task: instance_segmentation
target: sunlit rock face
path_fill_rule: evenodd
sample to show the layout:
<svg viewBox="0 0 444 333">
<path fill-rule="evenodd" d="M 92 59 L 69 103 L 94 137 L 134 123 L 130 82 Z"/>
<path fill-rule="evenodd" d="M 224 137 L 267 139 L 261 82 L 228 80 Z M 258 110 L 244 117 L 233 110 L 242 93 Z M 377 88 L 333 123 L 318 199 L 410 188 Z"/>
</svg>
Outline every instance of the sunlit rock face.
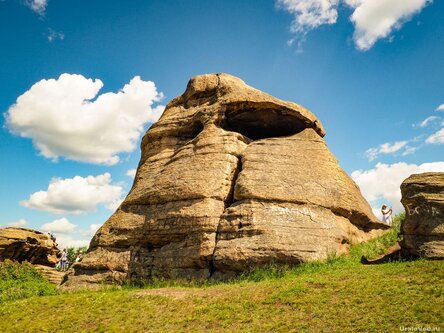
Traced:
<svg viewBox="0 0 444 333">
<path fill-rule="evenodd" d="M 429 259 L 444 259 L 444 172 L 432 172 L 428 173 L 415 174 L 406 179 L 401 185 L 402 201 L 406 211 L 406 218 L 401 227 L 401 232 L 403 235 L 403 240 L 401 246 L 404 252 L 409 255 L 423 257 Z"/>
<path fill-rule="evenodd" d="M 132 189 L 118 210 L 97 232 L 83 261 L 75 266 L 75 272 L 64 285 L 69 286 L 107 281 L 141 280 L 155 277 L 200 279 L 229 277 L 252 268 L 272 264 L 294 264 L 324 258 L 331 254 L 347 252 L 350 243 L 364 241 L 382 233 L 387 227 L 377 220 L 355 184 L 341 168 L 323 140 L 325 132 L 320 121 L 308 110 L 297 104 L 280 100 L 247 85 L 241 79 L 225 74 L 210 74 L 193 77 L 189 82 L 184 94 L 172 100 L 167 106 L 160 120 L 148 130 L 141 144 L 142 155 Z"/>
</svg>

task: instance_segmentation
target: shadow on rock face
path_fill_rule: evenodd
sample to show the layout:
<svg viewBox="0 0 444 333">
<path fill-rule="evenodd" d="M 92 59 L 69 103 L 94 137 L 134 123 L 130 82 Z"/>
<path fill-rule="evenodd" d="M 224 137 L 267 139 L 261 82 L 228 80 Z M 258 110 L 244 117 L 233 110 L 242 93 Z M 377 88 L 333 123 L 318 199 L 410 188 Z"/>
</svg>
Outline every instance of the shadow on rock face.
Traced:
<svg viewBox="0 0 444 333">
<path fill-rule="evenodd" d="M 250 108 L 244 109 L 237 107 L 239 108 L 228 109 L 225 113 L 225 120 L 221 127 L 229 131 L 235 131 L 253 140 L 256 140 L 268 138 L 290 136 L 300 132 L 307 128 L 307 124 L 300 119 L 291 114 L 285 113 L 285 110 L 275 109 L 260 109 Z"/>
</svg>

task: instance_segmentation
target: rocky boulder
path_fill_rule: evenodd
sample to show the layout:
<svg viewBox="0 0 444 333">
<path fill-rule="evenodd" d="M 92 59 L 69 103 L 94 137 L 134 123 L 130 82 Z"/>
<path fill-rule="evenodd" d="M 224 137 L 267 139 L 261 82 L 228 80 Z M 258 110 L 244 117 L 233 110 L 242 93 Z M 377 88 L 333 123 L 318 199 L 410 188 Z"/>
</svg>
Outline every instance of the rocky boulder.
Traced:
<svg viewBox="0 0 444 333">
<path fill-rule="evenodd" d="M 38 264 L 48 266 L 55 266 L 58 260 L 58 256 L 60 256 L 60 252 L 54 240 L 47 234 L 29 229 L 8 227 L 6 228 L 0 228 L 0 262 L 8 259 L 21 262 L 27 261 L 33 264 Z"/>
<path fill-rule="evenodd" d="M 401 232 L 403 235 L 403 240 L 401 244 L 403 251 L 410 255 L 424 257 L 430 259 L 444 259 L 444 173 L 432 173 L 413 174 L 403 182 L 401 186 L 402 197 L 401 201 L 405 208 L 406 214 L 406 218 L 401 227 Z"/>
<path fill-rule="evenodd" d="M 148 130 L 141 143 L 142 155 L 132 189 L 123 203 L 92 239 L 88 253 L 65 283 L 66 287 L 98 282 L 149 279 L 153 277 L 206 279 L 229 277 L 252 268 L 272 264 L 295 264 L 318 259 L 325 259 L 329 254 L 347 252 L 350 244 L 367 240 L 382 233 L 387 227 L 375 217 L 356 185 L 341 168 L 323 140 L 325 132 L 318 118 L 301 105 L 280 100 L 247 85 L 241 80 L 228 74 L 211 74 L 192 77 L 184 94 L 170 101 L 159 121 Z"/>
</svg>

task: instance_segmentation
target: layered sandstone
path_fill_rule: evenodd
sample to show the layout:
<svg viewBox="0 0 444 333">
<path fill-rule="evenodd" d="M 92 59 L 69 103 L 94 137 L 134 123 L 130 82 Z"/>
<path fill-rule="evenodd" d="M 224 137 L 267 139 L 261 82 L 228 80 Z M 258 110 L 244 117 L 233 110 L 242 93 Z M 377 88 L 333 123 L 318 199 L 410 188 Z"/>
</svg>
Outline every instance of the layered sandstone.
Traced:
<svg viewBox="0 0 444 333">
<path fill-rule="evenodd" d="M 280 100 L 247 85 L 238 78 L 225 74 L 208 74 L 191 79 L 184 94 L 172 100 L 167 106 L 161 118 L 146 133 L 141 143 L 142 155 L 132 189 L 118 210 L 98 231 L 91 242 L 89 252 L 64 285 L 70 287 L 92 282 L 150 279 L 154 277 L 169 278 L 194 278 L 225 277 L 234 275 L 254 267 L 275 263 L 294 264 L 316 259 L 325 259 L 329 254 L 347 252 L 350 243 L 363 241 L 382 233 L 387 227 L 376 218 L 356 185 L 341 168 L 323 140 L 325 132 L 320 121 L 308 110 L 297 104 Z"/>
<path fill-rule="evenodd" d="M 403 240 L 401 244 L 403 251 L 410 255 L 424 257 L 430 259 L 444 259 L 444 173 L 435 172 L 412 175 L 403 182 L 401 186 L 402 199 L 401 201 L 405 208 L 406 212 L 406 218 L 401 227 L 401 232 L 403 235 Z"/>
<path fill-rule="evenodd" d="M 60 256 L 60 252 L 54 240 L 49 235 L 31 229 L 7 227 L 5 228 L 0 228 L 0 262 L 8 259 L 21 262 L 27 261 L 33 264 L 36 264 L 48 266 L 55 266 L 58 260 L 58 256 Z"/>
</svg>

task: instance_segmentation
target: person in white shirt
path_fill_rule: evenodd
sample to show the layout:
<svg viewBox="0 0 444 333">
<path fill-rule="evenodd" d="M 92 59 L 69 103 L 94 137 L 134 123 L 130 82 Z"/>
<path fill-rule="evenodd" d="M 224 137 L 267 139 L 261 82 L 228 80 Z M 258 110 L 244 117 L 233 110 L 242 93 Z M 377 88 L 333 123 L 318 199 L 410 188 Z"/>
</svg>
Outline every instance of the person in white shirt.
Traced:
<svg viewBox="0 0 444 333">
<path fill-rule="evenodd" d="M 382 205 L 381 211 L 383 219 L 382 219 L 384 223 L 385 223 L 391 226 L 392 224 L 392 209 L 386 206 L 387 205 Z"/>
</svg>

